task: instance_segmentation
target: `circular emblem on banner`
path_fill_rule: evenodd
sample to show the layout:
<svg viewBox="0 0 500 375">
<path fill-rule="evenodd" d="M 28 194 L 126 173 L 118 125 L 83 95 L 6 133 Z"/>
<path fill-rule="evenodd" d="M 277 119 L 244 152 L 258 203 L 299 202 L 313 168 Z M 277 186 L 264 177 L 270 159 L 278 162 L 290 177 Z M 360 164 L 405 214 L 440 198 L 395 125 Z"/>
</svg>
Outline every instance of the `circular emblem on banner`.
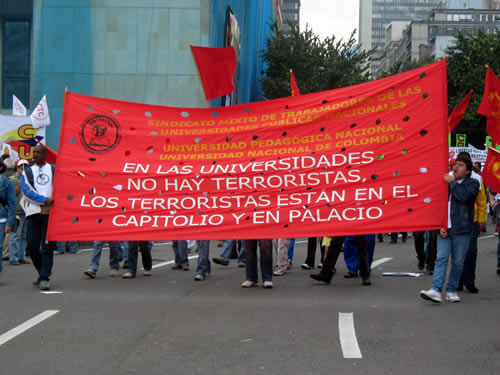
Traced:
<svg viewBox="0 0 500 375">
<path fill-rule="evenodd" d="M 82 123 L 80 136 L 82 143 L 86 150 L 92 153 L 101 154 L 110 152 L 120 143 L 120 127 L 118 122 L 113 118 L 107 115 L 99 114 L 97 115 L 93 115 L 88 118 Z"/>
</svg>

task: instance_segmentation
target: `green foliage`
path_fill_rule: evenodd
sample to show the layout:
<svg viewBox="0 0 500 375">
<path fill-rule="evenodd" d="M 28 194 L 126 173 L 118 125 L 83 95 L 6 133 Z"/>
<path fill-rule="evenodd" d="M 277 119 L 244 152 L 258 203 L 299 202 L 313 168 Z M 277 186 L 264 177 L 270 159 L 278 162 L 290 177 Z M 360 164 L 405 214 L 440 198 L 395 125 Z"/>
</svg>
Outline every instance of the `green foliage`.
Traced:
<svg viewBox="0 0 500 375">
<path fill-rule="evenodd" d="M 455 43 L 446 49 L 447 60 L 449 108 L 450 112 L 458 105 L 471 89 L 475 90 L 464 118 L 452 134 L 452 139 L 455 139 L 455 134 L 467 134 L 467 141 L 482 149 L 486 134 L 486 118 L 476 113 L 482 99 L 487 64 L 498 75 L 500 71 L 500 32 L 497 28 L 496 33 L 490 34 L 480 31 L 473 34 L 457 33 Z"/>
<path fill-rule="evenodd" d="M 308 26 L 304 31 L 300 32 L 298 26 L 291 23 L 291 36 L 284 36 L 275 23 L 273 27 L 274 35 L 266 41 L 266 50 L 261 53 L 266 64 L 265 75 L 261 80 L 266 98 L 271 99 L 290 96 L 290 77 L 289 70 L 292 69 L 301 94 L 304 94 L 348 86 L 368 81 L 368 59 L 372 52 L 361 51 L 359 47 L 355 46 L 354 30 L 348 41 L 336 40 L 335 36 L 329 37 L 322 41 Z M 325 68 L 323 72 L 319 72 L 321 67 Z"/>
</svg>

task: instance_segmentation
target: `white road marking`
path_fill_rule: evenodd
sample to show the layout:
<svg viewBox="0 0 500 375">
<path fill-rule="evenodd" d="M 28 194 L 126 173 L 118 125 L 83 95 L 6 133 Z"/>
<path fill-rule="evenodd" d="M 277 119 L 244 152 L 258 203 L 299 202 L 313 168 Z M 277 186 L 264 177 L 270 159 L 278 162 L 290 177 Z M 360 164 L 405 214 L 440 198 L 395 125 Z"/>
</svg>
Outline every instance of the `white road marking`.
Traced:
<svg viewBox="0 0 500 375">
<path fill-rule="evenodd" d="M 339 313 L 339 333 L 340 341 L 344 357 L 350 359 L 363 358 L 359 347 L 355 332 L 354 326 L 353 313 Z"/>
<path fill-rule="evenodd" d="M 175 260 L 170 260 L 172 261 L 168 261 L 156 264 L 152 266 L 153 269 L 156 268 L 162 267 L 167 265 L 174 264 L 175 262 Z M 194 256 L 189 256 L 188 259 L 194 259 L 198 257 L 198 255 L 192 255 Z"/>
<path fill-rule="evenodd" d="M 478 237 L 478 239 L 484 239 L 496 237 L 495 235 L 489 235 L 491 236 L 486 236 L 482 237 L 484 236 Z"/>
<path fill-rule="evenodd" d="M 378 260 L 372 262 L 371 269 L 373 269 L 381 264 L 391 260 L 394 258 L 382 258 Z"/>
<path fill-rule="evenodd" d="M 55 294 L 61 294 L 64 292 L 60 291 L 42 291 L 39 293 L 48 295 Z"/>
<path fill-rule="evenodd" d="M 36 316 L 16 327 L 7 332 L 0 336 L 0 346 L 4 344 L 22 333 L 54 315 L 60 311 L 58 310 L 47 310 L 42 313 Z"/>
</svg>

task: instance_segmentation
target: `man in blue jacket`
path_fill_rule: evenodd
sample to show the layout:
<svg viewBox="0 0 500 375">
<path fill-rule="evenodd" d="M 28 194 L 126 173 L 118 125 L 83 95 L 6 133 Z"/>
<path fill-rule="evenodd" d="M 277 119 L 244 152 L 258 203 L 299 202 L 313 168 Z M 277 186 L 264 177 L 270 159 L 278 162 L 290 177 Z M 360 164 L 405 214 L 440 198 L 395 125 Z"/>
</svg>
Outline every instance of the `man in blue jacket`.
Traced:
<svg viewBox="0 0 500 375">
<path fill-rule="evenodd" d="M 437 303 L 441 303 L 441 295 L 446 276 L 448 260 L 451 254 L 451 264 L 450 273 L 446 287 L 446 300 L 453 302 L 461 302 L 460 298 L 456 293 L 463 270 L 464 260 L 468 250 L 474 223 L 474 203 L 479 191 L 479 182 L 471 177 L 472 167 L 472 162 L 467 156 L 459 155 L 453 167 L 453 175 L 445 174 L 444 179 L 449 184 L 448 218 L 447 229 L 441 229 L 437 241 L 437 257 L 435 264 L 433 282 L 430 290 L 421 290 L 420 295 L 423 299 Z"/>
<path fill-rule="evenodd" d="M 0 159 L 0 232 L 0 244 L 3 244 L 4 240 L 5 234 L 11 232 L 15 224 L 16 216 L 16 207 L 17 203 L 16 200 L 15 187 L 12 181 L 2 174 L 7 171 L 7 168 L 2 159 Z M 2 273 L 2 262 L 0 259 L 0 276 Z"/>
<path fill-rule="evenodd" d="M 46 240 L 47 231 L 50 207 L 53 203 L 52 197 L 52 193 L 54 177 L 54 166 L 46 162 L 46 151 L 45 147 L 41 145 L 37 145 L 34 149 L 33 156 L 33 164 L 25 167 L 21 179 L 21 189 L 23 193 L 24 202 L 21 204 L 26 214 L 27 232 L 27 247 L 34 266 L 38 272 L 38 276 L 33 283 L 35 286 L 39 286 L 41 290 L 50 290 L 49 282 L 52 271 L 54 243 L 49 244 Z"/>
</svg>

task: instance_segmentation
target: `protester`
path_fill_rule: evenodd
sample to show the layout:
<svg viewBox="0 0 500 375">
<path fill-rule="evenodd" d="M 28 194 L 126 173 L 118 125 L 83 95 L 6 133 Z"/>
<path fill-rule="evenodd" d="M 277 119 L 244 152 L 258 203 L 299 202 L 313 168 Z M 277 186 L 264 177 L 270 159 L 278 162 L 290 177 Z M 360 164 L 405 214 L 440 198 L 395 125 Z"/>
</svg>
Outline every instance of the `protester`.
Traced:
<svg viewBox="0 0 500 375">
<path fill-rule="evenodd" d="M 98 270 L 103 246 L 105 241 L 93 241 L 93 248 L 91 256 L 91 261 L 88 269 L 84 271 L 84 274 L 91 279 L 95 278 Z M 109 266 L 111 270 L 109 276 L 111 277 L 115 277 L 119 276 L 119 270 L 120 266 L 119 261 L 119 241 L 108 241 L 109 246 L 110 250 L 109 261 Z"/>
<path fill-rule="evenodd" d="M 353 278 L 358 277 L 359 267 L 359 257 L 358 250 L 354 236 L 346 236 L 344 243 L 344 260 L 346 264 L 348 271 L 344 276 L 344 278 Z M 365 238 L 368 251 L 368 264 L 370 268 L 373 260 L 375 245 L 375 234 L 365 235 Z"/>
<path fill-rule="evenodd" d="M 59 254 L 65 254 L 66 250 L 66 244 L 69 243 L 69 253 L 72 254 L 77 254 L 79 251 L 78 242 L 76 241 L 57 241 L 56 244 L 56 249 Z"/>
<path fill-rule="evenodd" d="M 152 245 L 151 241 L 129 241 L 128 266 L 128 271 L 121 278 L 127 279 L 136 278 L 138 258 L 138 251 L 140 250 L 142 258 L 142 262 L 144 270 L 144 276 L 151 276 L 152 265 L 152 261 L 151 250 Z"/>
<path fill-rule="evenodd" d="M 287 271 L 291 269 L 292 265 L 288 258 L 288 251 L 290 246 L 291 240 L 289 237 L 284 239 L 279 239 L 275 241 L 277 250 L 277 261 L 276 268 L 273 275 L 280 276 L 284 275 Z"/>
<path fill-rule="evenodd" d="M 474 224 L 472 228 L 471 238 L 469 248 L 465 257 L 463 273 L 459 283 L 458 290 L 461 291 L 465 287 L 470 293 L 478 293 L 479 291 L 475 284 L 475 275 L 478 247 L 478 237 L 479 235 L 485 227 L 487 217 L 486 206 L 486 197 L 484 184 L 483 184 L 481 175 L 479 174 L 473 169 L 470 176 L 479 182 L 479 191 L 474 204 Z M 460 152 L 458 156 L 463 155 L 470 158 L 470 154 L 466 152 Z"/>
<path fill-rule="evenodd" d="M 242 288 L 250 288 L 257 285 L 258 281 L 257 258 L 257 247 L 260 247 L 260 265 L 263 283 L 263 288 L 269 289 L 273 287 L 272 278 L 273 274 L 272 245 L 272 239 L 263 239 L 261 240 L 245 240 L 244 243 L 247 261 L 246 266 L 246 281 L 241 284 Z"/>
<path fill-rule="evenodd" d="M 209 258 L 209 254 L 210 242 L 209 240 L 198 240 L 198 262 L 195 277 L 195 281 L 201 281 L 205 280 L 207 276 L 211 274 L 211 266 Z"/>
<path fill-rule="evenodd" d="M 334 274 L 334 269 L 344 242 L 346 236 L 336 236 L 332 237 L 330 245 L 326 253 L 322 266 L 321 272 L 318 274 L 311 274 L 310 277 L 315 280 L 325 282 L 329 285 Z M 358 251 L 359 263 L 359 272 L 362 278 L 362 285 L 368 286 L 371 285 L 369 259 L 368 250 L 365 237 L 364 235 L 356 235 L 354 238 Z"/>
<path fill-rule="evenodd" d="M 438 230 L 428 230 L 428 241 L 427 252 L 424 251 L 425 247 L 425 231 L 417 231 L 413 232 L 414 243 L 415 249 L 417 255 L 418 263 L 418 270 L 424 270 L 424 268 L 427 268 L 427 274 L 432 275 L 434 271 L 435 264 L 435 260 L 437 255 L 437 240 Z"/>
<path fill-rule="evenodd" d="M 316 250 L 318 242 L 318 241 L 317 237 L 310 237 L 309 239 L 308 237 L 307 255 L 305 261 L 301 266 L 302 269 L 307 269 L 305 270 L 313 269 L 315 266 L 315 262 Z M 321 258 L 319 263 L 322 263 L 322 261 L 324 257 L 324 251 L 322 246 L 321 245 L 321 237 L 319 241 L 320 245 L 320 250 Z"/>
<path fill-rule="evenodd" d="M 16 198 L 17 202 L 16 209 L 17 227 L 15 231 L 11 236 L 10 245 L 10 252 L 9 265 L 30 264 L 29 260 L 26 260 L 27 234 L 26 216 L 20 204 L 21 199 L 23 195 L 21 191 L 20 181 L 24 168 L 24 166 L 29 164 L 25 159 L 19 159 L 16 166 L 17 172 L 9 178 L 15 185 Z"/>
<path fill-rule="evenodd" d="M 175 264 L 170 268 L 173 270 L 178 270 L 189 271 L 189 265 L 188 254 L 187 241 L 183 240 L 176 241 L 172 241 L 173 250 L 175 259 Z"/>
<path fill-rule="evenodd" d="M 3 243 L 4 237 L 6 233 L 10 233 L 14 227 L 16 218 L 16 196 L 14 183 L 9 179 L 3 175 L 7 168 L 4 162 L 0 161 L 0 234 L 0 243 Z M 2 267 L 3 269 L 2 261 L 0 261 L 0 276 L 2 273 Z"/>
<path fill-rule="evenodd" d="M 449 189 L 448 220 L 447 229 L 441 229 L 437 241 L 437 255 L 432 286 L 430 290 L 422 290 L 419 295 L 424 299 L 437 303 L 441 303 L 441 294 L 445 282 L 448 260 L 451 255 L 451 266 L 446 291 L 446 300 L 453 302 L 461 302 L 460 298 L 456 292 L 463 269 L 464 260 L 469 247 L 473 227 L 474 211 L 474 203 L 479 191 L 479 182 L 471 177 L 472 162 L 467 156 L 457 156 L 453 169 L 453 174 L 444 174 L 444 180 L 448 183 Z"/>
<path fill-rule="evenodd" d="M 225 266 L 228 266 L 230 262 L 231 256 L 236 250 L 237 244 L 241 241 L 237 240 L 224 240 L 223 251 L 221 254 L 220 258 L 213 258 L 212 261 L 217 264 Z M 241 243 L 238 258 L 238 267 L 242 268 L 245 267 L 246 262 L 245 253 L 245 247 Z"/>
<path fill-rule="evenodd" d="M 46 163 L 46 151 L 45 147 L 41 145 L 37 145 L 34 149 L 33 154 L 33 165 L 26 166 L 21 177 L 21 189 L 25 198 L 25 202 L 21 204 L 25 212 L 27 224 L 27 244 L 29 253 L 34 266 L 38 272 L 38 276 L 32 285 L 39 286 L 41 290 L 50 290 L 49 280 L 52 273 L 54 243 L 46 241 L 48 223 L 50 208 L 53 203 L 52 196 L 52 192 L 54 180 L 54 165 Z"/>
<path fill-rule="evenodd" d="M 398 235 L 399 233 L 397 232 L 392 232 L 394 233 L 390 233 L 391 241 L 388 243 L 392 244 L 396 244 L 397 242 Z M 400 232 L 401 236 L 402 234 L 402 243 L 406 243 L 408 237 L 408 233 L 406 232 Z"/>
</svg>

